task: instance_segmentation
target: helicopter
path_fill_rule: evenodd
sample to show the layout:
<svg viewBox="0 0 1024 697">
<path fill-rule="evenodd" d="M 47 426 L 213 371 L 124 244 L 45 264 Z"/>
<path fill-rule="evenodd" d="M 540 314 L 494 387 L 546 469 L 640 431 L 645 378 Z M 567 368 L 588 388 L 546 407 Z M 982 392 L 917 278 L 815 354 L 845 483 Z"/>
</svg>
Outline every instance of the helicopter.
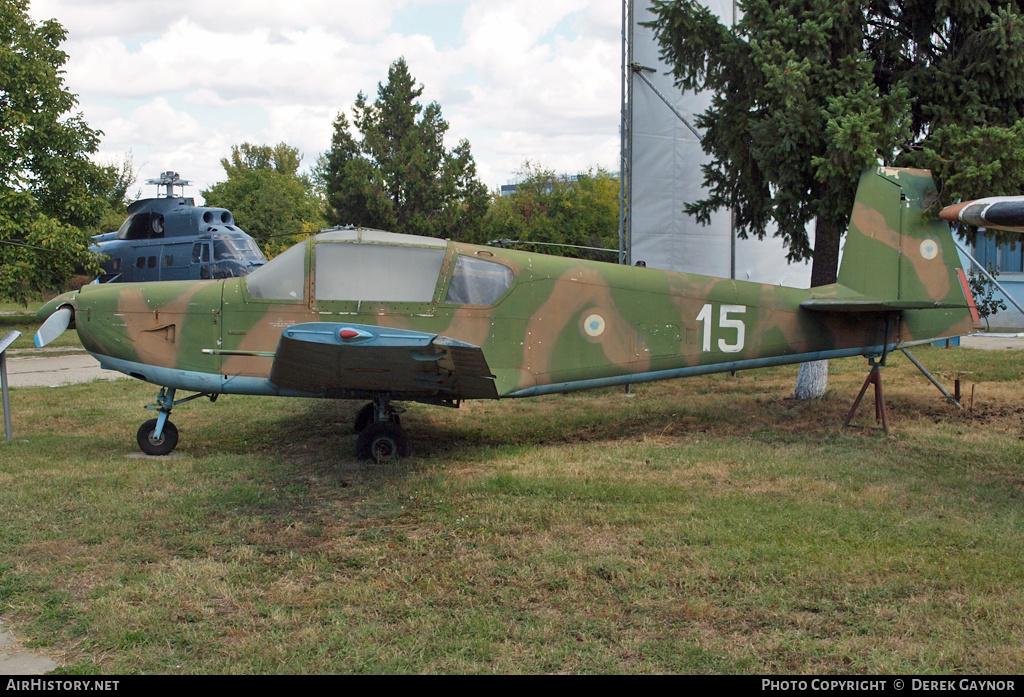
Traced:
<svg viewBox="0 0 1024 697">
<path fill-rule="evenodd" d="M 184 187 L 192 184 L 176 172 L 166 171 L 159 178 L 146 180 L 147 184 L 165 187 L 164 195 L 135 201 L 128 208 L 128 217 L 118 230 L 94 236 L 90 251 L 108 257 L 102 263 L 103 272 L 97 279 L 98 283 L 220 279 L 244 276 L 266 263 L 266 259 L 251 236 L 237 226 L 231 212 L 222 208 L 196 206 L 193 198 L 184 196 Z M 181 187 L 181 195 L 175 195 L 175 187 Z"/>
</svg>

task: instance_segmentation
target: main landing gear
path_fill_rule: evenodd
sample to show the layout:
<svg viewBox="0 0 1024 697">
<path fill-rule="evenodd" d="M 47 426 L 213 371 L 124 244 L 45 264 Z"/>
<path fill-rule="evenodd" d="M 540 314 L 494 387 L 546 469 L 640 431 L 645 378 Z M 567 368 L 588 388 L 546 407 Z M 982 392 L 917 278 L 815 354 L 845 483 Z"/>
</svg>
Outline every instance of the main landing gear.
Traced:
<svg viewBox="0 0 1024 697">
<path fill-rule="evenodd" d="M 157 396 L 155 404 L 145 407 L 159 412 L 157 418 L 148 420 L 141 425 L 137 433 L 137 442 L 141 450 L 148 455 L 159 456 L 166 455 L 173 451 L 178 442 L 178 431 L 174 424 L 168 420 L 173 406 L 202 397 L 209 397 L 211 401 L 216 401 L 218 394 L 196 394 L 181 400 L 174 401 L 175 389 L 162 388 Z"/>
<path fill-rule="evenodd" d="M 408 435 L 400 426 L 399 410 L 391 404 L 388 396 L 375 396 L 373 402 L 366 405 L 358 412 L 354 424 L 354 430 L 359 434 L 356 444 L 356 454 L 360 459 L 373 460 L 379 463 L 388 463 L 400 458 L 410 457 L 412 450 L 412 443 Z"/>
</svg>

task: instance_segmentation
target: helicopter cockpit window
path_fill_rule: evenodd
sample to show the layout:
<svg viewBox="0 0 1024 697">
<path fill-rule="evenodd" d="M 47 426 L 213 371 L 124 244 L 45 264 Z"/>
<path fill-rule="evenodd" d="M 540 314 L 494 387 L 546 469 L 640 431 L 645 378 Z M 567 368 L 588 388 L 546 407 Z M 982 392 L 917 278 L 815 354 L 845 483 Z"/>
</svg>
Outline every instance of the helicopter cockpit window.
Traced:
<svg viewBox="0 0 1024 697">
<path fill-rule="evenodd" d="M 500 298 L 510 286 L 513 280 L 513 272 L 507 267 L 499 263 L 459 255 L 445 301 L 453 304 L 486 305 L 492 304 Z"/>
<path fill-rule="evenodd" d="M 430 302 L 433 298 L 446 252 L 445 248 L 431 248 L 406 246 L 320 242 L 316 248 L 316 299 L 324 301 Z"/>
<path fill-rule="evenodd" d="M 305 299 L 305 244 L 298 244 L 279 255 L 265 265 L 260 267 L 245 277 L 250 297 L 263 299 L 300 300 Z"/>
<path fill-rule="evenodd" d="M 259 263 L 265 263 L 266 260 L 253 241 L 242 238 L 227 238 L 214 240 L 214 261 L 232 260 L 247 261 Z"/>
<path fill-rule="evenodd" d="M 164 216 L 157 213 L 139 213 L 126 219 L 119 229 L 115 238 L 125 240 L 132 240 L 162 238 L 164 234 Z"/>
<path fill-rule="evenodd" d="M 209 243 L 204 243 L 198 242 L 193 245 L 192 255 L 191 259 L 192 263 L 208 263 L 211 257 L 210 252 L 210 247 Z"/>
</svg>

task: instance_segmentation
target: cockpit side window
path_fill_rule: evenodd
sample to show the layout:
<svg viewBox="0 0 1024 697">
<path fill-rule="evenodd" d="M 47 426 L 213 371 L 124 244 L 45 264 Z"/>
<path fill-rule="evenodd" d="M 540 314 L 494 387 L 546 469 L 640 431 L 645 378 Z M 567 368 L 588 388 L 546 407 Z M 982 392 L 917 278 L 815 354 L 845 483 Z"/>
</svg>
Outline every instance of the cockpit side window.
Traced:
<svg viewBox="0 0 1024 697">
<path fill-rule="evenodd" d="M 446 252 L 445 248 L 432 248 L 405 246 L 321 242 L 316 245 L 316 282 L 315 296 L 320 301 L 410 302 L 424 303 L 432 301 Z"/>
<path fill-rule="evenodd" d="M 459 255 L 446 298 L 446 303 L 477 305 L 490 305 L 497 301 L 511 285 L 513 280 L 513 272 L 507 267 L 498 263 Z"/>
<path fill-rule="evenodd" d="M 287 250 L 245 277 L 250 298 L 268 299 L 292 301 L 305 299 L 306 273 L 305 269 L 306 243 L 300 243 Z"/>
</svg>

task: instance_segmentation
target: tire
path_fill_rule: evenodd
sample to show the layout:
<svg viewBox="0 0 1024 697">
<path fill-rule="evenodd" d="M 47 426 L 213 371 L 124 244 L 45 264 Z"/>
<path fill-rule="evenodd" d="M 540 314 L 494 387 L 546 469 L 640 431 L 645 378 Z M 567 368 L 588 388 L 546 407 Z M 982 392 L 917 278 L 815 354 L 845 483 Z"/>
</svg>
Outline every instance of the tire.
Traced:
<svg viewBox="0 0 1024 697">
<path fill-rule="evenodd" d="M 360 434 L 356 443 L 356 453 L 359 458 L 365 460 L 372 460 L 380 464 L 389 463 L 401 458 L 409 457 L 412 452 L 411 438 L 398 426 L 389 422 L 376 422 L 367 426 Z"/>
<path fill-rule="evenodd" d="M 178 430 L 169 420 L 165 422 L 161 438 L 157 441 L 152 438 L 158 420 L 154 418 L 142 424 L 137 433 L 137 441 L 141 450 L 148 455 L 159 456 L 167 455 L 175 449 L 178 441 Z"/>
<path fill-rule="evenodd" d="M 375 416 L 374 403 L 368 403 L 361 408 L 354 419 L 353 429 L 355 433 L 362 433 L 368 425 L 374 422 Z M 392 411 L 388 415 L 388 422 L 400 427 L 400 419 L 398 414 Z"/>
</svg>

